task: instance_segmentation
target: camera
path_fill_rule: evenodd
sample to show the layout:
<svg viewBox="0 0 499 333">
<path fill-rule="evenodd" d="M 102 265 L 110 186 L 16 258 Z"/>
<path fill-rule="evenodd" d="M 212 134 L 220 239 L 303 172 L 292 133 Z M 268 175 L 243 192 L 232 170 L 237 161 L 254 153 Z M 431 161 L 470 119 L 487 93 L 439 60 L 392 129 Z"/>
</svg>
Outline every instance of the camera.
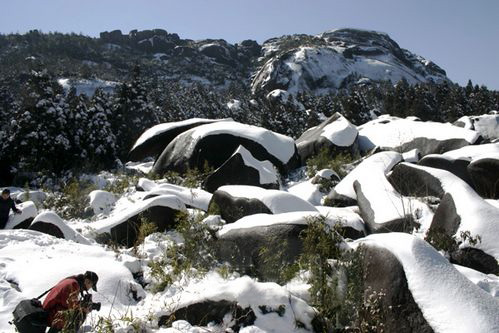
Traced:
<svg viewBox="0 0 499 333">
<path fill-rule="evenodd" d="M 90 294 L 86 294 L 83 296 L 82 305 L 82 306 L 86 307 L 90 307 L 91 310 L 94 311 L 92 310 L 100 311 L 101 307 L 101 303 L 99 302 L 95 302 L 97 303 L 92 302 L 92 295 Z"/>
</svg>

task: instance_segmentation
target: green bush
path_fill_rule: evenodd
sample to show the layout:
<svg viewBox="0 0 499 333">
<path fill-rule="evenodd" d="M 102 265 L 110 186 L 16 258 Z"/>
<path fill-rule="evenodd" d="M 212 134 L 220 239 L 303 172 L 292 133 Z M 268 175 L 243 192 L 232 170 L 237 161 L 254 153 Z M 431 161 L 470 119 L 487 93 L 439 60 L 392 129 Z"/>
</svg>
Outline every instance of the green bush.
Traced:
<svg viewBox="0 0 499 333">
<path fill-rule="evenodd" d="M 61 190 L 51 195 L 43 202 L 44 208 L 53 210 L 65 219 L 81 218 L 85 217 L 85 209 L 88 207 L 89 201 L 88 195 L 97 187 L 89 181 L 81 181 L 76 178 L 72 178 L 65 183 L 61 184 Z"/>
<path fill-rule="evenodd" d="M 204 214 L 198 214 L 194 216 L 182 212 L 177 215 L 176 230 L 182 235 L 183 243 L 177 244 L 171 244 L 167 249 L 161 259 L 155 261 L 151 261 L 148 265 L 151 270 L 151 275 L 155 281 L 154 287 L 152 288 L 154 292 L 162 291 L 183 276 L 192 274 L 198 276 L 206 273 L 210 270 L 224 265 L 219 265 L 214 257 L 215 241 L 213 233 L 202 221 L 205 216 Z M 225 270 L 228 276 L 228 268 L 226 267 L 221 270 Z"/>
<path fill-rule="evenodd" d="M 468 242 L 472 246 L 474 246 L 481 242 L 481 237 L 478 235 L 474 236 L 473 237 L 469 231 L 461 231 L 459 237 L 449 235 L 444 229 L 440 228 L 430 228 L 427 233 L 425 239 L 428 243 L 432 245 L 435 249 L 447 252 L 448 253 L 454 252 L 458 250 L 460 245 L 464 242 Z"/>
<path fill-rule="evenodd" d="M 349 154 L 345 153 L 339 153 L 333 156 L 331 152 L 327 147 L 323 147 L 319 152 L 319 153 L 310 158 L 306 162 L 306 172 L 308 177 L 312 177 L 319 171 L 323 169 L 332 169 L 342 178 L 347 175 L 347 171 L 344 166 L 351 163 L 355 160 L 354 157 Z"/>
</svg>

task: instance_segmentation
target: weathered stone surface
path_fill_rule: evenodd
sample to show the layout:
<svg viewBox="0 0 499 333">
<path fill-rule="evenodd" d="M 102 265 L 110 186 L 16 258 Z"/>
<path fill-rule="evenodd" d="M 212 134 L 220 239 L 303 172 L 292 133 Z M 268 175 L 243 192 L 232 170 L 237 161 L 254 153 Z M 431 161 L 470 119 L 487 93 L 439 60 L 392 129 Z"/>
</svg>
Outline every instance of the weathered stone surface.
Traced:
<svg viewBox="0 0 499 333">
<path fill-rule="evenodd" d="M 279 189 L 278 176 L 272 164 L 268 161 L 257 161 L 244 147 L 240 146 L 236 152 L 223 164 L 203 181 L 203 188 L 212 193 L 216 191 L 220 187 L 226 185 L 249 185 L 256 186 L 268 189 Z"/>
<path fill-rule="evenodd" d="M 365 301 L 376 292 L 380 297 L 380 313 L 385 320 L 383 322 L 385 332 L 412 332 L 431 333 L 433 330 L 424 318 L 420 309 L 416 303 L 408 287 L 407 281 L 403 267 L 397 259 L 390 251 L 378 247 L 364 246 L 362 252 L 362 259 L 363 281 L 364 291 L 363 293 Z M 372 314 L 366 313 L 367 319 Z"/>
<path fill-rule="evenodd" d="M 209 212 L 215 212 L 221 215 L 222 218 L 228 223 L 232 223 L 245 216 L 261 213 L 273 214 L 272 212 L 264 203 L 257 199 L 249 198 L 234 197 L 224 191 L 216 190 L 214 193 L 208 209 Z"/>
<path fill-rule="evenodd" d="M 39 231 L 40 232 L 51 235 L 55 237 L 63 239 L 65 238 L 63 233 L 59 227 L 54 224 L 50 222 L 46 222 L 40 221 L 38 222 L 33 224 L 28 228 L 31 230 Z"/>
<path fill-rule="evenodd" d="M 468 165 L 467 170 L 469 173 L 475 188 L 478 194 L 485 198 L 495 199 L 499 199 L 499 157 L 495 158 L 482 158 L 474 160 Z"/>
<path fill-rule="evenodd" d="M 487 254 L 481 250 L 475 248 L 467 247 L 450 253 L 450 262 L 456 264 L 463 266 L 468 267 L 481 272 L 485 274 L 499 274 L 499 265 L 497 260 L 493 257 Z"/>
<path fill-rule="evenodd" d="M 160 232 L 171 229 L 175 227 L 176 220 L 175 218 L 179 211 L 166 206 L 153 206 L 125 220 L 121 223 L 111 228 L 109 233 L 102 233 L 96 237 L 96 241 L 103 243 L 111 242 L 129 247 L 133 246 L 136 242 L 140 226 L 144 220 L 150 221 L 157 227 L 157 231 Z"/>
<path fill-rule="evenodd" d="M 396 165 L 388 176 L 388 180 L 397 191 L 403 195 L 408 196 L 420 196 L 418 197 L 434 196 L 442 198 L 445 193 L 441 181 L 436 177 L 422 169 L 408 163 L 401 163 Z"/>
<path fill-rule="evenodd" d="M 232 302 L 224 300 L 219 301 L 209 300 L 205 300 L 205 301 L 192 304 L 176 310 L 172 313 L 168 315 L 160 317 L 158 324 L 160 327 L 169 324 L 173 321 L 184 320 L 195 326 L 208 326 L 209 323 L 222 324 L 226 315 L 230 314 L 234 319 L 229 328 L 233 331 L 238 333 L 241 327 L 253 325 L 256 319 L 255 313 L 253 311 L 250 307 L 244 309 L 236 302 Z"/>
<path fill-rule="evenodd" d="M 419 165 L 441 169 L 448 171 L 452 173 L 457 176 L 463 180 L 469 185 L 473 187 L 473 183 L 469 174 L 467 168 L 470 163 L 469 159 L 459 159 L 447 158 L 443 155 L 437 155 L 433 154 L 423 157 L 418 163 Z"/>
<path fill-rule="evenodd" d="M 143 133 L 136 142 L 130 151 L 128 157 L 130 161 L 141 161 L 147 157 L 152 157 L 157 158 L 168 145 L 175 137 L 188 130 L 201 125 L 215 122 L 220 120 L 198 118 L 194 118 L 184 121 L 160 124 L 150 128 Z"/>
<path fill-rule="evenodd" d="M 232 267 L 242 274 L 246 274 L 258 278 L 263 281 L 279 281 L 279 271 L 277 268 L 294 262 L 302 252 L 303 245 L 300 236 L 301 232 L 306 229 L 307 224 L 274 224 L 271 225 L 231 230 L 220 237 L 217 241 L 217 256 L 220 261 L 225 261 L 231 264 Z"/>
<path fill-rule="evenodd" d="M 205 170 L 206 165 L 215 168 L 220 167 L 234 152 L 240 146 L 244 146 L 259 161 L 269 160 L 281 173 L 285 174 L 299 165 L 299 159 L 294 142 L 291 138 L 257 127 L 228 121 L 199 126 L 183 133 L 175 138 L 164 150 L 155 163 L 152 172 L 158 174 L 171 170 L 184 173 L 189 169 Z M 286 156 L 284 161 L 280 159 L 278 155 Z M 277 143 L 280 148 L 276 149 Z"/>
</svg>

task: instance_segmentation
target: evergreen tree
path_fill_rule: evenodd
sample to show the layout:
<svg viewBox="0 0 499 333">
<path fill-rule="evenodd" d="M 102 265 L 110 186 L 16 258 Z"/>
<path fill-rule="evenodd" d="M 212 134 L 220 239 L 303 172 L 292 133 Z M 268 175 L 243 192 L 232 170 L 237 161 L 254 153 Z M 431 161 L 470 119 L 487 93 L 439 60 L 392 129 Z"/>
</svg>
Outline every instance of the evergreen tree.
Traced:
<svg viewBox="0 0 499 333">
<path fill-rule="evenodd" d="M 131 79 L 121 84 L 118 90 L 112 117 L 113 127 L 115 131 L 116 139 L 119 144 L 117 151 L 119 157 L 125 159 L 129 151 L 138 137 L 148 128 L 158 123 L 156 106 L 150 101 L 145 80 L 141 77 L 139 66 L 136 66 L 133 71 Z"/>
<path fill-rule="evenodd" d="M 16 157 L 18 167 L 25 171 L 38 171 L 43 170 L 59 172 L 67 168 L 71 160 L 69 153 L 73 148 L 67 132 L 68 118 L 67 110 L 60 86 L 44 71 L 40 72 L 32 72 L 23 90 L 21 105 L 13 123 L 12 133 L 8 141 L 8 150 L 11 155 Z"/>
</svg>

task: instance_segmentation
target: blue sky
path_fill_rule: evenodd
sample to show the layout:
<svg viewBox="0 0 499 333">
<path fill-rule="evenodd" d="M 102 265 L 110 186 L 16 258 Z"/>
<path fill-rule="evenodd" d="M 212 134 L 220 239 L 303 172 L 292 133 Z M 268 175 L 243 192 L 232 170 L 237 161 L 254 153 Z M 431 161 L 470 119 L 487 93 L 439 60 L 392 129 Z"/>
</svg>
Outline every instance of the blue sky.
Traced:
<svg viewBox="0 0 499 333">
<path fill-rule="evenodd" d="M 396 0 L 348 0 L 344 1 L 330 0 L 180 0 L 176 1 L 162 0 L 87 0 L 83 1 L 67 0 L 0 0 L 0 33 L 25 32 L 31 29 L 38 29 L 44 31 L 74 32 L 97 37 L 100 31 L 120 29 L 124 32 L 134 29 L 162 28 L 177 33 L 183 38 L 197 39 L 208 38 L 221 38 L 233 43 L 246 39 L 254 39 L 261 43 L 268 38 L 295 33 L 316 34 L 334 28 L 348 27 L 375 30 L 386 32 L 402 47 L 433 61 L 446 70 L 450 79 L 463 85 L 470 79 L 476 84 L 483 84 L 492 89 L 499 90 L 499 0 L 420 0 L 416 1 Z"/>
</svg>

